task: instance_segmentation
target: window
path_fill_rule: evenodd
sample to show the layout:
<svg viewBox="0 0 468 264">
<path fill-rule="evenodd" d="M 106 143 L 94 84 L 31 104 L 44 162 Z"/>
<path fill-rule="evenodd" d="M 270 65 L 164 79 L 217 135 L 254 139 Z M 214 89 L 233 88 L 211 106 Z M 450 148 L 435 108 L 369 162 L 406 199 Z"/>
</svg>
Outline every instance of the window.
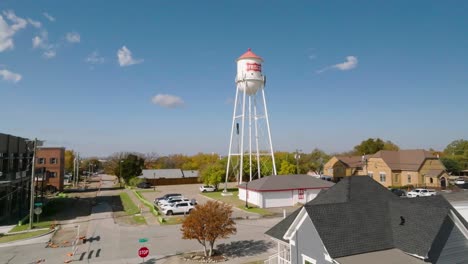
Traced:
<svg viewBox="0 0 468 264">
<path fill-rule="evenodd" d="M 58 175 L 57 174 L 56 172 L 49 172 L 49 174 L 48 174 L 50 178 L 54 178 Z"/>
<path fill-rule="evenodd" d="M 410 183 L 411 183 L 411 174 L 407 174 L 407 182 Z"/>
<path fill-rule="evenodd" d="M 384 172 L 380 172 L 379 176 L 380 174 L 380 182 L 386 182 L 386 174 Z"/>
<path fill-rule="evenodd" d="M 433 178 L 430 178 L 430 182 L 432 185 L 433 182 Z"/>
<path fill-rule="evenodd" d="M 50 158 L 50 164 L 57 164 L 57 158 Z"/>
<path fill-rule="evenodd" d="M 368 176 L 372 178 L 373 178 L 373 172 L 372 171 L 368 171 Z"/>
<path fill-rule="evenodd" d="M 400 174 L 394 174 L 394 182 L 399 182 L 400 180 Z"/>
<path fill-rule="evenodd" d="M 46 160 L 45 158 L 38 158 L 38 164 L 45 164 Z"/>
<path fill-rule="evenodd" d="M 303 254 L 302 253 L 302 258 L 303 262 L 301 263 L 306 264 L 316 264 L 316 260 L 309 257 Z"/>
</svg>

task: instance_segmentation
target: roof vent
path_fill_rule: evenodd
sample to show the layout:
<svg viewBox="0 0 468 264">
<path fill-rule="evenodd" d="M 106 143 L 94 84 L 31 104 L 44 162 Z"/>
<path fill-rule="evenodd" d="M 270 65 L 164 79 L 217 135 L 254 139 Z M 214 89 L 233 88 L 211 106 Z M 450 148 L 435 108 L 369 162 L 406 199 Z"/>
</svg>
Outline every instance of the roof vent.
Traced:
<svg viewBox="0 0 468 264">
<path fill-rule="evenodd" d="M 404 225 L 405 223 L 405 218 L 402 216 L 400 216 L 400 225 Z"/>
</svg>

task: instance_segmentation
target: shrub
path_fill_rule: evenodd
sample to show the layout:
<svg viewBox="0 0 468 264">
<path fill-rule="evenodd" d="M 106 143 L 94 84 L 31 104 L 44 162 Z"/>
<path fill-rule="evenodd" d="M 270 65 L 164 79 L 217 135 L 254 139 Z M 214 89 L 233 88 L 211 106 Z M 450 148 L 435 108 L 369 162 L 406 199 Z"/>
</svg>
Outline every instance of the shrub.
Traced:
<svg viewBox="0 0 468 264">
<path fill-rule="evenodd" d="M 134 177 L 130 179 L 128 183 L 131 186 L 136 186 L 140 183 L 145 181 L 146 180 L 136 177 Z"/>
</svg>

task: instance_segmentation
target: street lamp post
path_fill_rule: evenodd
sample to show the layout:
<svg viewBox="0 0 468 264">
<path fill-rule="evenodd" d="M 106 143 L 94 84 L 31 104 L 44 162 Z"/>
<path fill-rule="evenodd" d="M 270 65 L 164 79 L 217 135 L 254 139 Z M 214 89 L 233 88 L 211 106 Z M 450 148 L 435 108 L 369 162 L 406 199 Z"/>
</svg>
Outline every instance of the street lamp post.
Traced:
<svg viewBox="0 0 468 264">
<path fill-rule="evenodd" d="M 122 183 L 121 185 L 122 181 L 121 183 L 122 177 L 122 166 L 123 160 L 120 160 L 119 165 L 120 172 L 119 175 L 119 179 L 120 187 L 122 187 Z"/>
<path fill-rule="evenodd" d="M 30 189 L 30 201 L 29 220 L 29 229 L 32 229 L 33 227 L 34 204 L 34 195 L 35 188 L 34 184 L 35 170 L 35 162 L 36 158 L 37 142 L 38 142 L 37 138 L 35 138 L 34 143 L 33 153 L 32 164 L 31 180 Z"/>
</svg>

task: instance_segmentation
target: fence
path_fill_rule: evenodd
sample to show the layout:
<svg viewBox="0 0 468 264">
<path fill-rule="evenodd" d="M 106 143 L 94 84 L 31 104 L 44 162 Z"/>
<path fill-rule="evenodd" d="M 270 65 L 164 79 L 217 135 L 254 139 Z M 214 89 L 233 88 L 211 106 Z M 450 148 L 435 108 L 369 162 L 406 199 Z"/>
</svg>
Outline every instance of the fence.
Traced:
<svg viewBox="0 0 468 264">
<path fill-rule="evenodd" d="M 170 178 L 150 179 L 146 179 L 147 182 L 154 186 L 171 185 L 190 184 L 194 184 L 199 183 L 198 178 L 196 177 L 192 177 L 188 178 Z"/>
</svg>

